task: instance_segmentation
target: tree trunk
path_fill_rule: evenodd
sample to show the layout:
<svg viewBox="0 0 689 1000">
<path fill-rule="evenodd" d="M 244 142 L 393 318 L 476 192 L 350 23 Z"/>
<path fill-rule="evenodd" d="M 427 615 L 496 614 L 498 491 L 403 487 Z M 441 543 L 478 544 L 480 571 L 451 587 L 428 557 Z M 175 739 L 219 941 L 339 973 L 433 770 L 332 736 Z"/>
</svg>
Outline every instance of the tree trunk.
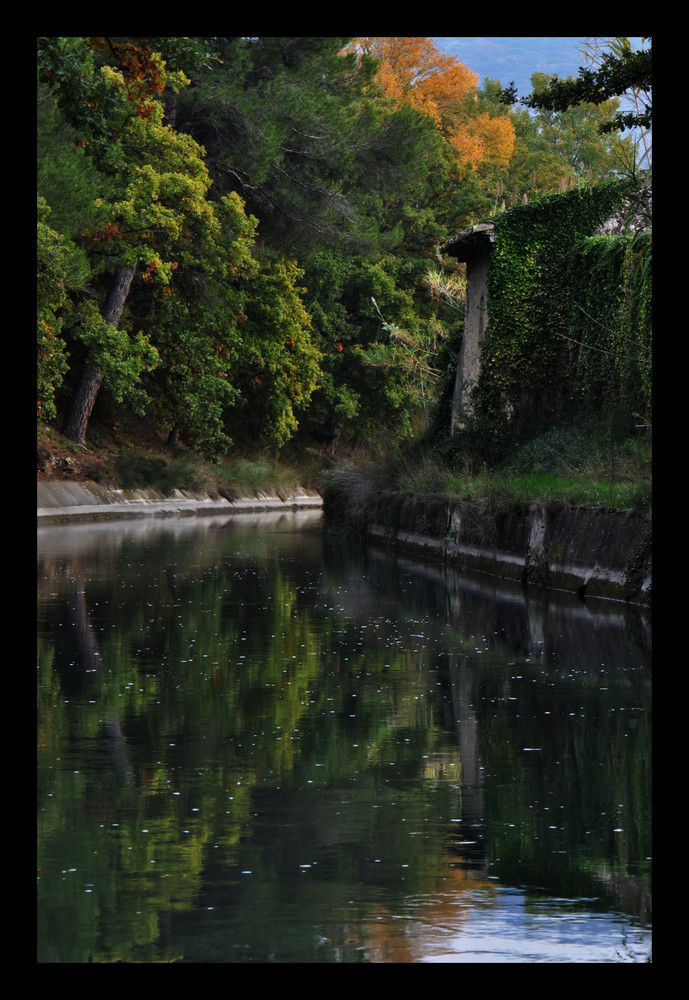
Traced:
<svg viewBox="0 0 689 1000">
<path fill-rule="evenodd" d="M 72 397 L 68 413 L 63 426 L 62 432 L 64 436 L 80 444 L 84 444 L 87 426 L 103 379 L 100 369 L 94 364 L 87 362 L 84 366 L 79 382 Z"/>
<path fill-rule="evenodd" d="M 100 368 L 91 361 L 86 361 L 79 382 L 71 400 L 69 410 L 61 432 L 68 438 L 80 444 L 84 444 L 87 428 L 103 379 Z M 109 291 L 101 311 L 101 315 L 105 321 L 115 327 L 119 325 L 123 309 L 129 292 L 136 268 L 119 266 L 113 276 Z"/>
<path fill-rule="evenodd" d="M 118 327 L 124 306 L 130 290 L 136 267 L 127 267 L 120 265 L 113 276 L 108 294 L 101 312 L 103 319 L 114 327 Z"/>
</svg>

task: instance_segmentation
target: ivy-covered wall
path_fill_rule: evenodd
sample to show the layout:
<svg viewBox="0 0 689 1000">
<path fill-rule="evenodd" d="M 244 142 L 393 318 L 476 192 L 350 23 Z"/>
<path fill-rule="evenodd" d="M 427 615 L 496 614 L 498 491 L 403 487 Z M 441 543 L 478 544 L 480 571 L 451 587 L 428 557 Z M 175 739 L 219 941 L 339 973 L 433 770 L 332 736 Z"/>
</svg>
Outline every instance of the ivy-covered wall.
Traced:
<svg viewBox="0 0 689 1000">
<path fill-rule="evenodd" d="M 492 431 L 528 429 L 536 431 L 549 424 L 572 398 L 589 397 L 591 402 L 626 399 L 634 410 L 650 408 L 650 366 L 622 358 L 650 358 L 650 233 L 629 237 L 591 238 L 595 232 L 623 201 L 627 185 L 615 181 L 543 198 L 507 211 L 495 219 L 496 235 L 488 282 L 488 325 L 481 345 L 481 369 L 472 397 L 475 418 Z M 620 351 L 620 336 L 635 343 Z"/>
<path fill-rule="evenodd" d="M 598 405 L 609 403 L 625 409 L 638 423 L 650 424 L 652 420 L 651 358 L 652 346 L 651 294 L 652 278 L 652 231 L 648 229 L 632 235 L 589 238 L 574 250 L 572 256 L 570 334 L 575 343 L 571 349 L 571 381 L 573 394 Z"/>
</svg>

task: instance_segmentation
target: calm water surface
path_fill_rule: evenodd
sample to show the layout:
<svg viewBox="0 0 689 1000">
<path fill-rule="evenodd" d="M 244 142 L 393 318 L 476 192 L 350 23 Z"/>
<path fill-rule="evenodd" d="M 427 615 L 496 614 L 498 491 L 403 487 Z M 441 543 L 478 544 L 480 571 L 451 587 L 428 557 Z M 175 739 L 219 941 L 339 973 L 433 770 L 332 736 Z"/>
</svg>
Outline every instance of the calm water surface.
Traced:
<svg viewBox="0 0 689 1000">
<path fill-rule="evenodd" d="M 342 962 L 648 962 L 651 955 L 651 631 L 646 615 L 612 602 L 582 603 L 569 595 L 521 589 L 488 576 L 468 575 L 372 549 L 357 549 L 323 533 L 317 511 L 303 513 L 47 527 L 38 536 L 38 955 L 40 962 Z"/>
</svg>

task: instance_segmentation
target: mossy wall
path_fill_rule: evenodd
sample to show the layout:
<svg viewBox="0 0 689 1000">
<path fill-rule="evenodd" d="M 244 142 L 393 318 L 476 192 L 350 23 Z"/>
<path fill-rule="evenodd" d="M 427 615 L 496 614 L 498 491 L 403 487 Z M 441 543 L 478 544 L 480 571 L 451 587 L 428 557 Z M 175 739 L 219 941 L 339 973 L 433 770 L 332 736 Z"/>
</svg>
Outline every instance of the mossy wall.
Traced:
<svg viewBox="0 0 689 1000">
<path fill-rule="evenodd" d="M 495 219 L 496 236 L 488 279 L 488 324 L 481 346 L 480 374 L 471 399 L 476 421 L 496 437 L 517 430 L 537 432 L 550 425 L 571 402 L 624 404 L 629 411 L 650 422 L 650 295 L 651 263 L 650 230 L 628 237 L 596 237 L 592 236 L 625 198 L 627 186 L 617 181 L 543 198 L 507 211 Z"/>
<path fill-rule="evenodd" d="M 529 585 L 544 586 L 578 593 L 583 597 L 602 597 L 646 605 L 651 605 L 652 579 L 652 516 L 617 509 L 495 503 L 488 501 L 461 501 L 447 496 L 405 497 L 399 494 L 372 490 L 353 507 L 348 504 L 346 494 L 330 490 L 323 498 L 327 526 L 360 538 L 376 539 L 392 547 L 408 548 L 462 568 L 478 570 Z"/>
<path fill-rule="evenodd" d="M 572 394 L 597 406 L 608 405 L 626 409 L 638 423 L 650 424 L 652 420 L 652 235 L 650 229 L 631 235 L 586 238 L 573 252 L 570 270 L 570 334 L 573 345 L 570 349 L 570 377 Z"/>
</svg>

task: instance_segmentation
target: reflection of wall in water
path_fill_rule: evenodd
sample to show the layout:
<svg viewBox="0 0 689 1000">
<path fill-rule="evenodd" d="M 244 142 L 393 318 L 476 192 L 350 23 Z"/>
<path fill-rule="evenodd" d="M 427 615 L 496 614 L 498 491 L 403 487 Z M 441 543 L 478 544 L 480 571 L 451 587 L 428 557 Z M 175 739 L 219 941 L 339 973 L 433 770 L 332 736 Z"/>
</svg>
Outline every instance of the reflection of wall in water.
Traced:
<svg viewBox="0 0 689 1000">
<path fill-rule="evenodd" d="M 478 748 L 478 720 L 472 704 L 472 697 L 475 673 L 475 667 L 470 656 L 465 654 L 450 655 L 449 677 L 451 687 L 453 711 L 459 744 L 461 767 L 462 823 L 477 826 L 484 820 L 482 780 L 479 767 Z"/>
</svg>

